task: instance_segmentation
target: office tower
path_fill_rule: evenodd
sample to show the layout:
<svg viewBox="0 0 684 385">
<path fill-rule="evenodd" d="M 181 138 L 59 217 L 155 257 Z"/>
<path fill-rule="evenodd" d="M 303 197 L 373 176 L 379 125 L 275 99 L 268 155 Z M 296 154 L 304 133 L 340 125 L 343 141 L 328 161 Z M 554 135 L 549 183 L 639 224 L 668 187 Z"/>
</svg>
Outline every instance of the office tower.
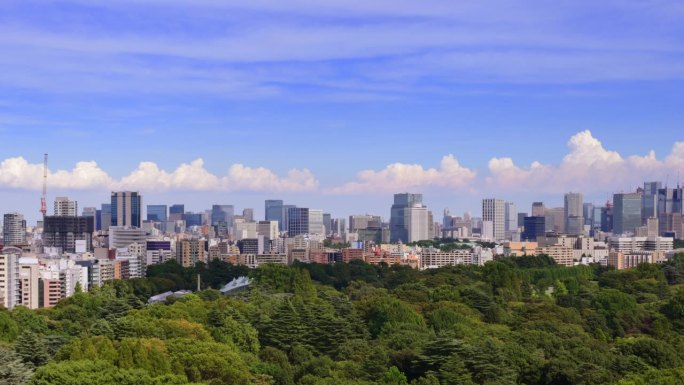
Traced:
<svg viewBox="0 0 684 385">
<path fill-rule="evenodd" d="M 607 202 L 605 207 L 602 207 L 601 209 L 600 230 L 603 232 L 608 232 L 613 233 L 613 207 L 611 203 Z"/>
<path fill-rule="evenodd" d="M 125 191 L 123 192 L 111 192 L 111 226 L 120 226 L 141 227 L 142 217 L 142 198 L 138 192 Z"/>
<path fill-rule="evenodd" d="M 95 207 L 84 207 L 82 211 L 82 216 L 86 217 L 93 218 L 96 216 L 97 212 L 97 208 Z"/>
<path fill-rule="evenodd" d="M 545 216 L 545 207 L 543 202 L 534 202 L 532 206 L 532 211 L 531 213 L 533 217 Z"/>
<path fill-rule="evenodd" d="M 92 219 L 87 217 L 63 216 L 46 216 L 44 220 L 43 243 L 45 247 L 56 247 L 67 253 L 86 252 L 92 251 L 92 236 L 94 228 Z M 78 251 L 77 243 L 80 243 L 82 248 Z"/>
<path fill-rule="evenodd" d="M 243 208 L 243 213 L 242 215 L 246 222 L 254 222 L 254 209 L 250 208 L 245 208 L 244 210 Z"/>
<path fill-rule="evenodd" d="M 291 208 L 295 208 L 298 206 L 294 205 L 283 205 L 282 207 L 283 215 L 282 213 L 283 221 L 283 230 L 280 231 L 285 231 L 286 232 L 290 230 L 288 228 L 289 224 L 289 211 Z"/>
<path fill-rule="evenodd" d="M 379 216 L 364 214 L 366 215 L 349 215 L 349 231 L 353 233 L 358 231 L 367 229 L 371 223 L 381 223 L 383 219 Z"/>
<path fill-rule="evenodd" d="M 22 245 L 26 243 L 26 222 L 22 214 L 16 213 L 4 214 L 3 229 L 3 242 L 4 246 Z"/>
<path fill-rule="evenodd" d="M 325 235 L 327 236 L 331 234 L 332 230 L 332 218 L 330 213 L 324 213 L 323 216 L 323 224 L 325 228 Z"/>
<path fill-rule="evenodd" d="M 392 243 L 403 242 L 409 242 L 409 219 L 411 215 L 408 208 L 417 207 L 422 207 L 422 194 L 403 193 L 394 195 L 394 203 L 391 208 L 390 227 L 390 239 Z M 427 212 L 425 214 L 427 217 Z"/>
<path fill-rule="evenodd" d="M 267 239 L 272 240 L 278 239 L 279 235 L 278 222 L 276 221 L 259 221 L 257 225 L 257 234 L 263 236 Z"/>
<path fill-rule="evenodd" d="M 642 193 L 619 193 L 614 195 L 613 204 L 613 233 L 618 235 L 630 233 L 634 234 L 637 228 L 642 225 L 641 211 L 642 205 Z"/>
<path fill-rule="evenodd" d="M 202 226 L 202 215 L 203 214 L 199 213 L 186 212 L 184 215 L 185 221 L 187 227 L 196 226 Z"/>
<path fill-rule="evenodd" d="M 283 200 L 265 200 L 265 221 L 277 221 L 279 225 L 279 230 L 283 232 L 286 226 L 284 212 L 283 208 L 284 204 Z"/>
<path fill-rule="evenodd" d="M 225 223 L 228 227 L 232 227 L 234 214 L 234 205 L 212 205 L 211 214 L 211 225 L 215 226 L 221 223 Z M 187 223 L 187 213 L 185 218 Z M 200 221 L 201 224 L 201 218 Z"/>
<path fill-rule="evenodd" d="M 571 193 L 573 192 L 565 194 L 564 199 L 564 220 L 565 232 L 570 235 L 579 235 L 583 234 L 584 221 L 583 216 L 583 195 L 580 193 Z"/>
<path fill-rule="evenodd" d="M 168 220 L 167 209 L 167 205 L 148 205 L 147 208 L 147 217 L 146 217 L 148 221 L 161 222 L 165 222 Z"/>
<path fill-rule="evenodd" d="M 684 191 L 680 188 L 675 189 L 669 188 L 659 189 L 658 196 L 658 215 L 660 231 L 660 235 L 673 235 L 678 238 L 682 237 L 683 230 L 682 225 L 682 203 Z"/>
<path fill-rule="evenodd" d="M 546 208 L 544 218 L 545 216 L 545 224 L 547 232 L 554 232 L 560 234 L 566 233 L 565 224 L 565 210 L 562 206 L 558 208 Z"/>
<path fill-rule="evenodd" d="M 184 220 L 185 211 L 184 204 L 174 204 L 169 207 L 169 213 L 168 220 L 171 221 L 177 221 Z"/>
<path fill-rule="evenodd" d="M 584 225 L 587 226 L 592 227 L 594 220 L 594 204 L 592 203 L 584 203 L 583 206 L 583 211 Z"/>
<path fill-rule="evenodd" d="M 658 198 L 659 192 L 662 188 L 662 182 L 645 182 L 644 184 L 642 200 L 642 220 L 644 225 L 649 218 L 658 218 Z"/>
<path fill-rule="evenodd" d="M 78 210 L 78 205 L 76 201 L 72 201 L 67 198 L 69 197 L 57 197 L 54 202 L 54 216 L 67 216 L 76 217 Z"/>
<path fill-rule="evenodd" d="M 509 232 L 518 231 L 518 218 L 517 213 L 518 215 L 516 204 L 511 202 L 505 202 L 505 231 Z"/>
<path fill-rule="evenodd" d="M 288 237 L 294 237 L 298 235 L 309 234 L 309 209 L 307 208 L 293 207 L 288 209 L 288 216 L 287 214 L 288 224 L 287 226 L 288 230 Z"/>
<path fill-rule="evenodd" d="M 520 228 L 524 228 L 524 219 L 529 216 L 528 213 L 522 212 L 521 214 L 519 211 L 518 215 L 518 219 L 517 226 Z"/>
<path fill-rule="evenodd" d="M 526 241 L 536 241 L 538 237 L 545 235 L 545 231 L 546 227 L 545 222 L 545 217 L 542 216 L 538 217 L 524 217 L 524 230 L 521 237 L 521 240 Z"/>
<path fill-rule="evenodd" d="M 313 234 L 325 236 L 325 228 L 323 220 L 323 210 L 313 209 L 309 209 L 309 234 Z"/>
<path fill-rule="evenodd" d="M 505 239 L 505 201 L 498 199 L 484 199 L 482 202 L 482 222 L 492 222 L 492 240 L 499 241 Z"/>
<path fill-rule="evenodd" d="M 108 230 L 111 224 L 111 204 L 101 204 L 101 210 L 99 210 L 99 214 L 96 219 L 96 230 L 100 230 L 104 231 Z"/>
</svg>

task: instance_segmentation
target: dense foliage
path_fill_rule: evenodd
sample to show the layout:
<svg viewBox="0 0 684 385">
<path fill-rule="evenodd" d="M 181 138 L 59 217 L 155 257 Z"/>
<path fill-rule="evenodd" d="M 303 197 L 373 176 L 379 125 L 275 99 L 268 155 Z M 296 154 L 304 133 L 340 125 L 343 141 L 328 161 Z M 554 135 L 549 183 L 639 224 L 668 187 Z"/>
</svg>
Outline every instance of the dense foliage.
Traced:
<svg viewBox="0 0 684 385">
<path fill-rule="evenodd" d="M 527 257 L 491 262 L 482 267 L 458 266 L 420 272 L 399 266 L 371 266 L 359 261 L 333 265 L 299 264 L 290 267 L 269 265 L 250 271 L 220 263 L 186 269 L 172 262 L 151 268 L 148 279 L 110 282 L 101 288 L 72 296 L 51 309 L 0 311 L 0 384 L 228 384 L 321 385 L 584 384 L 684 384 L 684 254 L 663 265 L 642 265 L 633 270 L 617 271 L 596 266 L 568 268 L 556 266 L 549 257 Z M 143 305 L 150 295 L 169 289 L 192 288 L 200 274 L 205 290 L 163 304 Z M 255 278 L 253 288 L 228 298 L 214 288 L 245 272 Z"/>
</svg>

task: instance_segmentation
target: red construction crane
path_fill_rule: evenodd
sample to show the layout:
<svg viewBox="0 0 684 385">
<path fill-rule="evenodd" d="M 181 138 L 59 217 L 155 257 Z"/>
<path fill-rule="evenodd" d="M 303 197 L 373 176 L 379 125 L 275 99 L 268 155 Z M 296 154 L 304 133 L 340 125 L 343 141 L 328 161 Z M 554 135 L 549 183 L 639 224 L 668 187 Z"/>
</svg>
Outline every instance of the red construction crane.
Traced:
<svg viewBox="0 0 684 385">
<path fill-rule="evenodd" d="M 41 206 L 40 211 L 42 214 L 44 219 L 47 213 L 47 204 L 46 200 L 47 190 L 47 183 L 48 161 L 48 155 L 46 152 L 44 155 L 43 184 L 41 202 Z"/>
</svg>

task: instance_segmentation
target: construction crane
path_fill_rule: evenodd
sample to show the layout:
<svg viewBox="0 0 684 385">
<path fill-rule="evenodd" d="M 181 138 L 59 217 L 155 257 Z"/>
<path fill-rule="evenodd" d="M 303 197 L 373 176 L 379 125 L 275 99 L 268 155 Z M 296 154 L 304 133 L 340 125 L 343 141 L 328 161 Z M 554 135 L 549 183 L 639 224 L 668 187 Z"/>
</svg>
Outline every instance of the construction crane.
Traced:
<svg viewBox="0 0 684 385">
<path fill-rule="evenodd" d="M 40 211 L 44 219 L 47 213 L 47 203 L 46 199 L 47 191 L 47 183 L 48 161 L 48 155 L 46 152 L 44 155 L 43 182 L 41 202 L 41 206 Z"/>
</svg>

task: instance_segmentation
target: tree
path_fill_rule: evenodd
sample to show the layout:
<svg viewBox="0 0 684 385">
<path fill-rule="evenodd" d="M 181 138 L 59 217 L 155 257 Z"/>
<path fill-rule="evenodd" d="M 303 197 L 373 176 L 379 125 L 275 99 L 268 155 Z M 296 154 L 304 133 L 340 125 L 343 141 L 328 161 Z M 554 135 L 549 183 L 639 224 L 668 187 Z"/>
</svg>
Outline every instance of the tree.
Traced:
<svg viewBox="0 0 684 385">
<path fill-rule="evenodd" d="M 406 377 L 396 366 L 392 366 L 385 374 L 380 382 L 384 385 L 409 385 Z"/>
<path fill-rule="evenodd" d="M 15 350 L 17 354 L 22 360 L 25 363 L 34 367 L 39 367 L 45 364 L 50 358 L 47 348 L 41 338 L 35 334 L 27 331 L 20 335 L 15 344 Z"/>
<path fill-rule="evenodd" d="M 29 366 L 23 363 L 20 357 L 10 350 L 0 346 L 0 384 L 11 385 L 21 385 L 28 384 L 33 374 L 33 373 Z"/>
</svg>

